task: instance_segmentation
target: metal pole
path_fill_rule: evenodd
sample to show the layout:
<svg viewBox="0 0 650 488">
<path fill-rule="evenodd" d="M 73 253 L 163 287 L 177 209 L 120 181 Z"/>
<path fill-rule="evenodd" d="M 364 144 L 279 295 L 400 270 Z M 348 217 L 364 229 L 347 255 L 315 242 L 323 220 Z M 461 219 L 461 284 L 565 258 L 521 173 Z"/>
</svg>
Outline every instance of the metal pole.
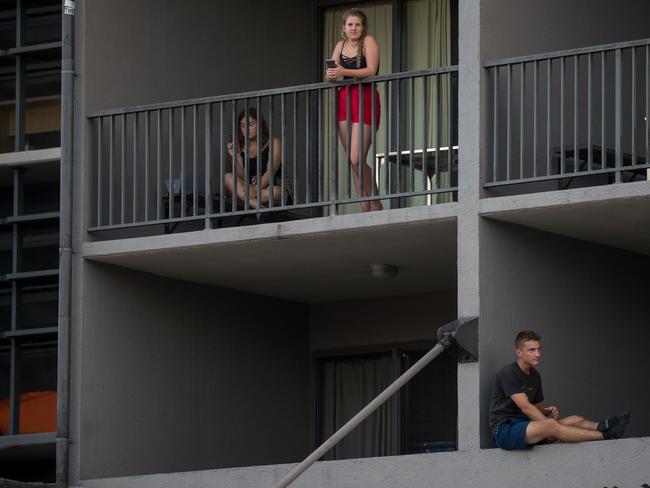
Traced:
<svg viewBox="0 0 650 488">
<path fill-rule="evenodd" d="M 453 341 L 452 337 L 446 336 L 440 341 L 426 354 L 410 368 L 405 372 L 383 391 L 312 453 L 303 461 L 292 469 L 289 474 L 276 485 L 275 488 L 284 488 L 288 486 L 298 477 L 352 431 L 356 427 L 376 410 L 420 371 L 445 350 Z"/>
<path fill-rule="evenodd" d="M 59 488 L 67 487 L 69 482 L 68 462 L 69 456 L 69 422 L 70 358 L 71 288 L 72 256 L 72 175 L 73 153 L 73 135 L 74 57 L 73 45 L 74 33 L 74 2 L 63 0 L 62 5 L 63 10 L 62 23 L 62 69 L 61 92 L 61 151 L 60 174 L 60 230 L 59 275 L 58 357 L 56 465 L 56 483 Z"/>
</svg>

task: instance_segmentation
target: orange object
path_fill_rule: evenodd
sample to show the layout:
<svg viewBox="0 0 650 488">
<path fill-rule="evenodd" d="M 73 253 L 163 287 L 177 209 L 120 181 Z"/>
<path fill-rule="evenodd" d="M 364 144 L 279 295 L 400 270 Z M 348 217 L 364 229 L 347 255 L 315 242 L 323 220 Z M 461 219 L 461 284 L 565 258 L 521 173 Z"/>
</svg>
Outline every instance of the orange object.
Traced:
<svg viewBox="0 0 650 488">
<path fill-rule="evenodd" d="M 28 392 L 21 394 L 20 399 L 19 433 L 24 434 L 51 432 L 56 432 L 56 411 L 57 395 L 55 391 L 43 391 L 41 392 Z M 0 400 L 0 434 L 6 435 L 9 431 L 9 399 Z"/>
</svg>

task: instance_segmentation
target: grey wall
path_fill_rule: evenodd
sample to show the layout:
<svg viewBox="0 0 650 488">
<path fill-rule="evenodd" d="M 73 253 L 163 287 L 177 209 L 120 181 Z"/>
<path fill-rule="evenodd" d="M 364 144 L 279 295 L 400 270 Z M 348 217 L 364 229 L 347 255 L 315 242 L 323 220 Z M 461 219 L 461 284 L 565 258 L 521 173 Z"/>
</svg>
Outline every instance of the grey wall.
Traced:
<svg viewBox="0 0 650 488">
<path fill-rule="evenodd" d="M 80 9 L 85 25 L 85 68 L 82 79 L 86 90 L 85 106 L 87 111 L 124 106 L 208 96 L 299 84 L 308 82 L 311 53 L 311 3 L 300 0 L 286 0 L 282 2 L 255 0 L 228 2 L 205 0 L 174 1 L 116 0 L 108 2 L 85 1 Z"/>
<path fill-rule="evenodd" d="M 86 261 L 85 266 L 82 326 L 80 400 L 80 479 L 298 461 L 307 452 L 308 316 L 306 307 L 289 302 L 159 277 Z"/>
<path fill-rule="evenodd" d="M 381 344 L 436 339 L 436 328 L 456 319 L 456 291 L 411 295 L 368 300 L 332 302 L 310 305 L 310 343 L 312 351 Z"/>
<path fill-rule="evenodd" d="M 495 374 L 502 365 L 514 360 L 514 337 L 519 330 L 531 328 L 542 334 L 544 355 L 540 366 L 546 400 L 557 405 L 563 415 L 580 414 L 598 420 L 623 410 L 630 410 L 634 416 L 627 433 L 631 436 L 650 436 L 650 419 L 646 414 L 650 409 L 650 393 L 647 387 L 646 345 L 650 339 L 650 330 L 647 325 L 650 308 L 647 278 L 650 274 L 650 257 L 537 231 L 516 225 L 482 219 L 481 224 L 480 272 L 481 294 L 481 331 L 480 336 L 482 441 L 488 445 L 487 412 Z"/>
<path fill-rule="evenodd" d="M 542 2 L 534 0 L 485 0 L 481 6 L 481 55 L 484 60 L 532 54 L 542 52 L 566 49 L 646 38 L 650 36 L 650 30 L 647 20 L 650 15 L 650 3 L 644 0 L 628 0 L 618 3 L 605 0 L 546 0 Z"/>
</svg>

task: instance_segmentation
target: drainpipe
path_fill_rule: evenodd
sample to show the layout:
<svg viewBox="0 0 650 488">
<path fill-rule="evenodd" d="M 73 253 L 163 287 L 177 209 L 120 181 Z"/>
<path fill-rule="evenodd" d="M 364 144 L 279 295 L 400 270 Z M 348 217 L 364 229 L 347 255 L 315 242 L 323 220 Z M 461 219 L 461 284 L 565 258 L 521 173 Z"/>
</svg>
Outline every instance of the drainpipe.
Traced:
<svg viewBox="0 0 650 488">
<path fill-rule="evenodd" d="M 69 413 L 70 400 L 71 312 L 72 232 L 72 179 L 73 133 L 74 59 L 74 21 L 75 5 L 73 0 L 63 0 L 62 31 L 61 120 L 60 200 L 60 239 L 59 262 L 58 345 L 57 416 L 56 462 L 56 483 L 58 488 L 67 488 L 69 484 L 69 428 L 70 424 Z"/>
</svg>

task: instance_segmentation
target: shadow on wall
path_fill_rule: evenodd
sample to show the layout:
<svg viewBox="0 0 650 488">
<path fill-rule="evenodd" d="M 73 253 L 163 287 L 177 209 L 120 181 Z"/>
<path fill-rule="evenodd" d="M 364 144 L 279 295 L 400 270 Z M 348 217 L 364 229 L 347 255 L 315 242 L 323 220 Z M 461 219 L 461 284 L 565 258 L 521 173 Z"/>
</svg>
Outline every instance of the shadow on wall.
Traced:
<svg viewBox="0 0 650 488">
<path fill-rule="evenodd" d="M 645 376 L 645 345 L 650 339 L 650 330 L 645 326 L 650 315 L 650 303 L 647 299 L 647 278 L 650 274 L 650 257 L 543 232 L 516 225 L 481 219 L 481 264 L 481 438 L 483 447 L 490 446 L 490 434 L 487 422 L 487 414 L 496 372 L 505 364 L 514 361 L 514 337 L 520 329 L 534 329 L 541 333 L 544 353 L 539 370 L 542 375 L 546 400 L 559 407 L 562 416 L 578 414 L 595 419 L 601 419 L 623 410 L 631 410 L 633 417 L 626 436 L 650 436 L 650 393 Z"/>
</svg>

